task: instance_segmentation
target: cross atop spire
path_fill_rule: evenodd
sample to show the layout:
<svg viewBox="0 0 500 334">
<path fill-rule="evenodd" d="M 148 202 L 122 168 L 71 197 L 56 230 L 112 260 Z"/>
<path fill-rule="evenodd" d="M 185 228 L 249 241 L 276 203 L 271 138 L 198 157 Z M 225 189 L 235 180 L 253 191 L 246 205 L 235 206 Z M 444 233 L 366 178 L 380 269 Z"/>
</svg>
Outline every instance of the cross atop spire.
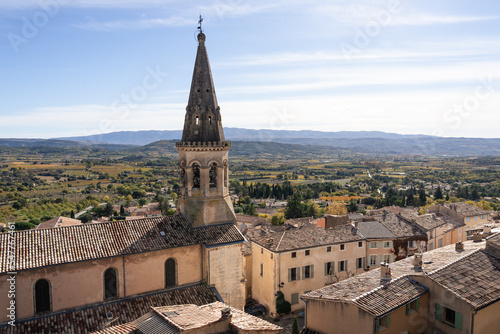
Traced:
<svg viewBox="0 0 500 334">
<path fill-rule="evenodd" d="M 203 19 L 200 13 L 198 24 L 198 28 L 197 28 L 199 31 L 199 33 L 203 33 L 202 25 Z"/>
</svg>

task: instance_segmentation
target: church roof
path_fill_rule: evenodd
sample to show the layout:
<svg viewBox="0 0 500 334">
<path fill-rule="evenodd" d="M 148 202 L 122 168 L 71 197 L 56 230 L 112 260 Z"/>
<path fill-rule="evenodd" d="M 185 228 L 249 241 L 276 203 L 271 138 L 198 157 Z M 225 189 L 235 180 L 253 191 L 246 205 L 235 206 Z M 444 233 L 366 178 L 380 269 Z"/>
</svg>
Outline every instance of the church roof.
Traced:
<svg viewBox="0 0 500 334">
<path fill-rule="evenodd" d="M 33 269 L 67 263 L 86 261 L 104 258 L 148 252 L 170 248 L 202 244 L 209 246 L 235 242 L 241 242 L 245 239 L 234 224 L 215 225 L 197 228 L 193 228 L 182 215 L 148 218 L 134 220 L 69 226 L 52 229 L 29 230 L 12 233 L 4 233 L 0 235 L 0 273 Z M 8 257 L 14 255 L 13 259 Z"/>
<path fill-rule="evenodd" d="M 200 284 L 172 290 L 161 290 L 150 293 L 128 297 L 122 299 L 85 306 L 33 317 L 16 322 L 15 332 L 20 333 L 87 333 L 101 330 L 103 334 L 108 332 L 104 330 L 107 323 L 116 326 L 122 325 L 127 328 L 131 328 L 127 324 L 142 316 L 150 311 L 152 307 L 157 307 L 169 305 L 187 304 L 204 305 L 218 301 L 217 294 L 215 290 L 204 284 Z M 0 332 L 2 332 L 2 326 L 10 326 L 5 323 L 0 325 Z M 110 320 L 107 319 L 109 314 Z"/>
<path fill-rule="evenodd" d="M 185 121 L 182 138 L 182 143 L 195 142 L 215 142 L 219 143 L 225 141 L 219 108 L 215 91 L 211 70 L 205 45 L 206 36 L 201 31 L 198 35 L 199 44 L 193 74 Z"/>
</svg>

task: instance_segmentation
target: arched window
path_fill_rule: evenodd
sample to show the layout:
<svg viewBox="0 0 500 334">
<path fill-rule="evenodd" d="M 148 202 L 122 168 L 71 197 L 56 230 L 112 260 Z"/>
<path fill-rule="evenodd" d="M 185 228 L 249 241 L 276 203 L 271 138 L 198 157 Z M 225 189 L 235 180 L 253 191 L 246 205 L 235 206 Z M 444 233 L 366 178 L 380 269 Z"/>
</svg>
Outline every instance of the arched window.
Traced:
<svg viewBox="0 0 500 334">
<path fill-rule="evenodd" d="M 198 163 L 194 163 L 193 166 L 193 188 L 200 188 L 200 166 Z"/>
<path fill-rule="evenodd" d="M 180 169 L 180 180 L 181 186 L 184 186 L 185 184 L 185 170 L 182 166 Z"/>
<path fill-rule="evenodd" d="M 208 116 L 208 121 L 211 126 L 212 123 L 212 116 Z"/>
<path fill-rule="evenodd" d="M 51 297 L 50 284 L 48 280 L 44 279 L 39 279 L 35 284 L 35 313 L 39 313 L 49 311 L 51 310 Z"/>
<path fill-rule="evenodd" d="M 116 269 L 112 268 L 109 268 L 105 271 L 104 276 L 104 299 L 108 299 L 110 298 L 117 297 L 118 295 L 117 273 Z"/>
<path fill-rule="evenodd" d="M 195 121 L 195 123 L 198 127 L 199 123 L 199 116 L 196 116 Z"/>
<path fill-rule="evenodd" d="M 211 163 L 210 165 L 209 178 L 209 183 L 210 187 L 217 187 L 217 168 L 216 170 L 217 165 L 215 163 Z"/>
<path fill-rule="evenodd" d="M 166 260 L 165 265 L 165 288 L 173 287 L 173 286 L 177 285 L 176 278 L 176 263 L 174 259 L 170 258 Z"/>
<path fill-rule="evenodd" d="M 224 187 L 227 187 L 228 185 L 228 166 L 226 161 L 224 164 Z"/>
</svg>

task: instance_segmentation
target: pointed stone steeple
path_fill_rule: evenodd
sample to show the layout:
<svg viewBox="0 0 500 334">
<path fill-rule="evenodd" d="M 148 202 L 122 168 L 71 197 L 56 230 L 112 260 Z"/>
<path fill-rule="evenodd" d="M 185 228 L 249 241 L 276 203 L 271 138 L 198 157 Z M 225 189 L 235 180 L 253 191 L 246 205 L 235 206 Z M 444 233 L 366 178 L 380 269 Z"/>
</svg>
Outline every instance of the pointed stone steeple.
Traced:
<svg viewBox="0 0 500 334">
<path fill-rule="evenodd" d="M 176 147 L 179 152 L 180 184 L 180 194 L 178 204 L 178 211 L 185 216 L 194 227 L 205 226 L 211 224 L 234 223 L 236 219 L 229 193 L 228 168 L 228 152 L 230 148 L 230 143 L 225 141 L 222 125 L 220 111 L 217 100 L 205 44 L 206 37 L 199 26 L 200 32 L 198 36 L 198 47 L 188 104 L 186 111 L 184 128 L 181 142 L 176 143 Z"/>
<path fill-rule="evenodd" d="M 182 139 L 182 143 L 193 142 L 225 142 L 220 113 L 220 109 L 218 105 L 205 43 L 206 35 L 201 31 L 198 35 L 198 40 L 199 44 L 194 68 L 188 104 L 186 110 L 186 115 Z"/>
</svg>

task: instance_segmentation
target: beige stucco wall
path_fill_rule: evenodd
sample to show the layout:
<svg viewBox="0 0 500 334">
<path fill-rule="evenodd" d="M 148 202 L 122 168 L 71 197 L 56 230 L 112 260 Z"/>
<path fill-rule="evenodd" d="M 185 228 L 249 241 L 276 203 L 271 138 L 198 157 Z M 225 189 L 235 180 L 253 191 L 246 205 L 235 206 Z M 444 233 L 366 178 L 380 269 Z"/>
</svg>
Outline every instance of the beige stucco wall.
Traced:
<svg viewBox="0 0 500 334">
<path fill-rule="evenodd" d="M 278 288 L 278 278 L 276 274 L 277 266 L 277 258 L 280 253 L 274 253 L 252 242 L 252 297 L 260 303 L 265 306 L 268 312 L 274 314 L 276 313 L 275 294 Z M 262 276 L 260 275 L 261 263 L 263 266 Z"/>
<path fill-rule="evenodd" d="M 278 284 L 283 281 L 284 286 L 280 289 L 283 293 L 286 301 L 292 303 L 292 294 L 298 294 L 299 297 L 306 292 L 318 289 L 332 283 L 355 275 L 364 272 L 364 268 L 356 269 L 356 258 L 365 258 L 366 250 L 366 242 L 360 241 L 362 246 L 358 247 L 358 241 L 355 242 L 345 243 L 345 250 L 341 251 L 339 244 L 326 245 L 312 248 L 278 253 L 274 253 L 252 242 L 252 294 L 253 298 L 266 307 L 270 313 L 276 314 L 275 295 L 279 289 Z M 288 270 L 295 267 L 300 267 L 300 280 L 293 281 L 289 281 Z M 303 270 L 303 266 L 314 265 L 314 276 L 311 278 L 304 279 Z M 332 275 L 325 275 L 325 263 L 334 261 L 334 271 Z M 338 262 L 344 260 L 348 260 L 348 267 L 346 272 L 338 272 Z M 299 298 L 297 303 L 291 305 L 293 311 L 299 310 L 304 308 L 304 304 Z M 260 275 L 260 265 L 263 264 L 263 276 Z M 296 252 L 296 258 L 291 257 L 292 252 Z M 331 252 L 327 252 L 327 247 L 332 247 Z M 305 255 L 306 250 L 309 250 L 310 255 Z"/>
<path fill-rule="evenodd" d="M 395 257 L 394 252 L 393 244 L 392 240 L 374 239 L 375 240 L 369 239 L 366 243 L 366 249 L 367 253 L 366 260 L 366 266 L 370 266 L 370 270 L 381 265 L 380 264 L 382 261 L 383 263 L 384 255 L 390 255 L 390 263 L 394 262 Z M 375 265 L 371 265 L 370 258 L 371 255 L 377 256 L 377 261 Z M 372 249 L 369 244 L 373 242 L 377 242 L 378 247 Z M 383 242 L 390 242 L 390 247 L 383 247 Z"/>
<path fill-rule="evenodd" d="M 425 333 L 434 334 L 433 329 L 437 329 L 449 334 L 470 333 L 472 309 L 469 305 L 453 294 L 443 288 L 427 277 L 423 276 L 412 276 L 412 278 L 429 288 L 428 317 L 427 315 L 428 323 Z M 458 330 L 435 318 L 435 307 L 436 303 L 460 313 L 463 315 L 462 330 Z"/>
<path fill-rule="evenodd" d="M 34 315 L 34 285 L 38 279 L 44 278 L 48 280 L 51 286 L 52 306 L 53 311 L 104 301 L 103 282 L 104 271 L 113 266 L 118 272 L 118 281 L 119 297 L 122 297 L 161 289 L 165 286 L 164 263 L 169 258 L 174 258 L 177 263 L 177 284 L 186 284 L 201 281 L 201 246 L 190 246 L 128 256 L 54 266 L 45 268 L 18 272 L 16 276 L 16 310 L 18 319 L 29 316 Z M 7 276 L 2 276 L 0 282 L 0 296 L 6 296 L 9 288 L 6 280 Z M 0 321 L 6 321 L 6 315 L 4 311 L 0 316 Z M 7 298 L 0 298 L 0 305 L 4 307 Z"/>
<path fill-rule="evenodd" d="M 250 254 L 251 255 L 247 255 L 244 257 L 245 263 L 245 274 L 246 282 L 245 287 L 246 291 L 245 292 L 245 296 L 247 299 L 252 298 L 252 290 L 251 292 L 252 286 L 252 278 L 253 280 L 252 273 L 252 255 Z"/>
<path fill-rule="evenodd" d="M 230 245 L 226 245 L 219 247 L 215 247 L 206 249 L 206 254 L 208 261 L 209 276 L 208 283 L 215 286 L 225 303 L 233 307 L 240 309 L 244 309 L 245 299 L 245 275 L 244 271 L 245 265 L 242 250 L 242 242 Z"/>
<path fill-rule="evenodd" d="M 320 300 L 308 300 L 307 302 L 305 323 L 308 329 L 324 334 L 342 333 L 343 334 L 357 334 L 362 333 L 366 334 L 374 332 L 374 317 L 366 312 L 357 307 L 352 304 L 345 302 L 336 302 Z"/>
<path fill-rule="evenodd" d="M 478 311 L 476 315 L 473 315 L 474 319 L 474 333 L 494 333 L 498 331 L 500 327 L 500 320 L 499 316 L 500 312 L 500 302 L 497 301 L 496 303 L 489 305 L 489 306 Z"/>
<path fill-rule="evenodd" d="M 420 306 L 418 311 L 414 311 L 407 315 L 406 312 L 406 304 L 390 313 L 390 326 L 384 329 L 379 331 L 379 333 L 387 334 L 414 333 L 422 333 L 426 330 L 427 324 L 428 310 L 428 306 L 429 294 L 426 294 L 420 297 Z"/>
</svg>

